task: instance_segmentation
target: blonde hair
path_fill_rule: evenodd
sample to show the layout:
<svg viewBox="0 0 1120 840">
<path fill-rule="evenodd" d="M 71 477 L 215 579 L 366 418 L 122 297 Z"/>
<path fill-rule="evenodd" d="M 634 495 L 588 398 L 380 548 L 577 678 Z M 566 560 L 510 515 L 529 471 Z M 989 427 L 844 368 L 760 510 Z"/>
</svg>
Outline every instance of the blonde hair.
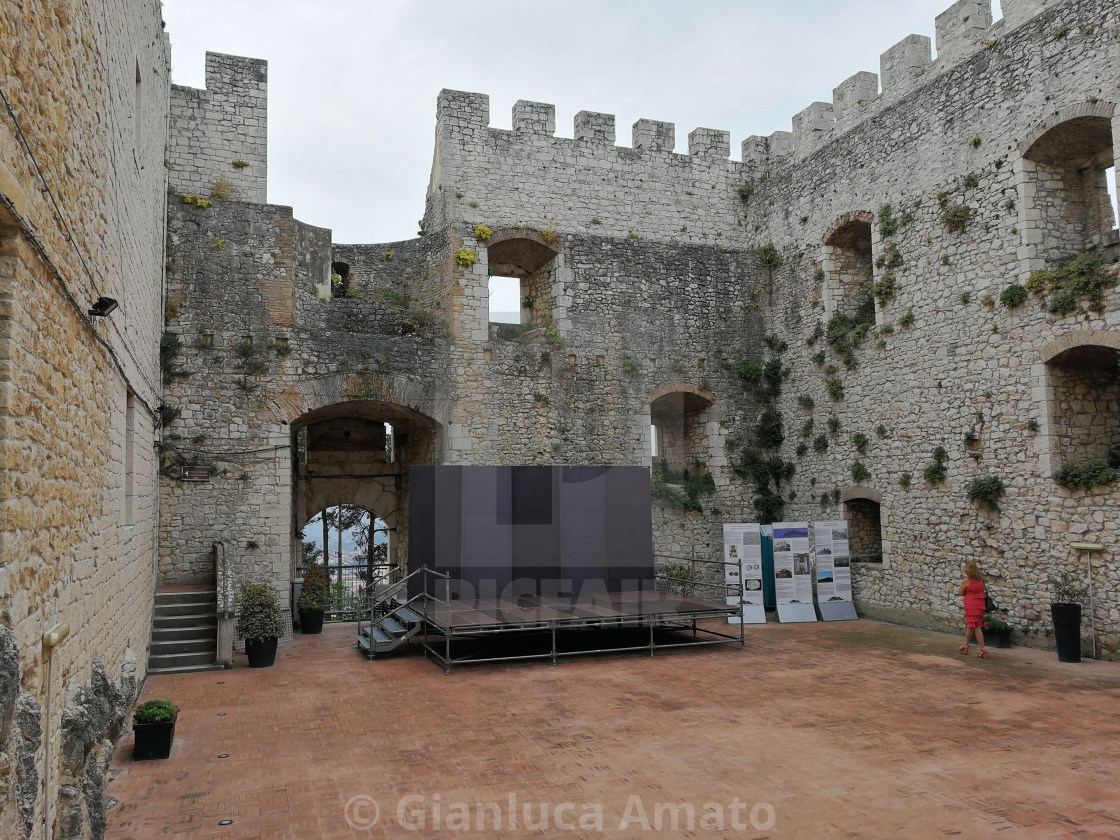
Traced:
<svg viewBox="0 0 1120 840">
<path fill-rule="evenodd" d="M 983 578 L 976 561 L 970 560 L 965 562 L 964 567 L 965 574 L 969 579 L 983 581 Z"/>
</svg>

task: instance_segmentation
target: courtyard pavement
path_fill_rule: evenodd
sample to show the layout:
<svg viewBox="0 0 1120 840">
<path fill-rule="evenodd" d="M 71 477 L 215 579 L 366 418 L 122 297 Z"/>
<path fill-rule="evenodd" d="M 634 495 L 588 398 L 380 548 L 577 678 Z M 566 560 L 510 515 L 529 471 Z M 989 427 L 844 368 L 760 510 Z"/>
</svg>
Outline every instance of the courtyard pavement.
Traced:
<svg viewBox="0 0 1120 840">
<path fill-rule="evenodd" d="M 133 763 L 131 737 L 117 747 L 107 794 L 119 801 L 108 813 L 108 840 L 150 840 L 157 837 L 240 838 L 565 838 L 903 838 L 1120 838 L 1120 662 L 1058 663 L 1054 653 L 1019 647 L 992 651 L 988 661 L 956 654 L 958 637 L 862 620 L 832 624 L 751 626 L 745 648 L 722 646 L 648 655 L 616 655 L 547 664 L 460 667 L 449 676 L 418 654 L 368 662 L 351 647 L 354 625 L 336 625 L 281 647 L 272 669 L 249 669 L 240 654 L 232 671 L 148 678 L 142 699 L 169 697 L 182 709 L 170 759 Z"/>
</svg>

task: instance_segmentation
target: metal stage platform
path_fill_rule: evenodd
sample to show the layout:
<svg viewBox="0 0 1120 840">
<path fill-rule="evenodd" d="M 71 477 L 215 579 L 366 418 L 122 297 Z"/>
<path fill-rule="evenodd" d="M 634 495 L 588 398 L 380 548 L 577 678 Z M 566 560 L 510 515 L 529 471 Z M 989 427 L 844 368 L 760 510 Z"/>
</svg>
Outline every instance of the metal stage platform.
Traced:
<svg viewBox="0 0 1120 840">
<path fill-rule="evenodd" d="M 706 645 L 744 642 L 742 623 L 734 635 L 698 625 L 704 619 L 726 619 L 740 614 L 740 606 L 659 592 L 603 593 L 588 599 L 524 596 L 515 603 L 484 600 L 442 602 L 430 596 L 423 596 L 411 604 L 423 618 L 423 629 L 417 637 L 426 654 L 444 666 L 446 674 L 457 664 L 547 659 L 555 663 L 562 657 L 611 652 L 648 650 L 652 657 L 659 650 Z"/>
<path fill-rule="evenodd" d="M 641 591 L 618 592 L 596 591 L 573 595 L 523 595 L 515 598 L 467 599 L 433 596 L 432 591 L 450 592 L 453 578 L 425 567 L 383 588 L 374 599 L 368 624 L 360 625 L 357 643 L 372 659 L 405 643 L 417 644 L 449 674 L 453 665 L 549 659 L 554 665 L 562 657 L 625 651 L 648 651 L 651 657 L 658 651 L 715 644 L 745 643 L 740 603 L 729 605 L 723 583 L 699 583 L 660 576 Z M 728 625 L 726 633 L 698 622 L 739 618 L 738 626 Z M 407 597 L 409 578 L 421 577 L 426 585 L 414 596 Z M 711 590 L 723 600 L 695 597 L 696 589 Z M 678 588 L 687 583 L 688 595 L 664 590 Z"/>
</svg>

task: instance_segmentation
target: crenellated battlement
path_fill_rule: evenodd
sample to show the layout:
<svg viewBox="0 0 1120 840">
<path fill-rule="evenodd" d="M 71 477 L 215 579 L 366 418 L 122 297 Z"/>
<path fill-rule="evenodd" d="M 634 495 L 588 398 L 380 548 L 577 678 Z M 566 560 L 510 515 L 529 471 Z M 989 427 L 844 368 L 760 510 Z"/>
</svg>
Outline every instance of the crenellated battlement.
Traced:
<svg viewBox="0 0 1120 840">
<path fill-rule="evenodd" d="M 835 137 L 901 99 L 936 76 L 991 45 L 993 41 L 1056 4 L 1060 0 L 1001 0 L 1004 18 L 993 25 L 989 0 L 958 0 L 934 19 L 937 59 L 933 57 L 934 40 L 924 35 L 910 34 L 880 54 L 880 72 L 860 71 L 834 87 L 832 102 L 815 102 L 792 117 L 792 132 L 778 131 L 766 137 L 752 136 L 741 142 L 742 162 L 754 168 L 765 168 L 792 155 L 799 158 L 811 154 Z M 489 97 L 484 94 L 445 90 L 439 95 L 438 118 L 442 131 L 450 137 L 502 131 L 490 127 Z M 520 100 L 513 105 L 512 140 L 555 138 L 556 118 L 554 105 Z M 585 145 L 612 147 L 617 145 L 616 119 L 613 114 L 582 111 L 574 116 L 573 139 Z M 676 135 L 674 123 L 642 118 L 633 123 L 631 145 L 635 151 L 669 153 L 675 149 Z M 730 132 L 698 127 L 689 133 L 688 156 L 709 158 L 730 157 Z"/>
<path fill-rule="evenodd" d="M 888 112 L 919 96 L 937 96 L 937 79 L 954 69 L 968 73 L 964 65 L 981 51 L 993 49 L 992 60 L 1002 64 L 1010 50 L 1034 49 L 1049 37 L 1028 21 L 1058 4 L 1060 0 L 1003 0 L 1004 19 L 994 24 L 989 0 L 958 0 L 934 19 L 935 36 L 910 34 L 881 53 L 879 73 L 861 70 L 834 87 L 831 101 L 815 101 L 792 116 L 790 131 L 776 131 L 767 136 L 751 136 L 742 141 L 740 162 L 731 159 L 731 135 L 725 130 L 699 127 L 689 132 L 686 153 L 676 152 L 676 124 L 644 117 L 633 123 L 629 150 L 619 143 L 615 115 L 582 110 L 574 116 L 572 138 L 556 136 L 556 108 L 551 104 L 520 99 L 512 107 L 512 130 L 491 127 L 489 96 L 445 89 L 438 98 L 437 163 L 429 189 L 424 229 L 478 216 L 514 225 L 540 224 L 547 192 L 560 180 L 574 192 L 591 197 L 587 209 L 550 210 L 545 219 L 563 225 L 587 226 L 594 217 L 596 233 L 631 235 L 642 208 L 673 208 L 661 215 L 662 226 L 647 235 L 672 239 L 696 229 L 695 219 L 704 218 L 711 229 L 739 227 L 740 189 L 746 181 L 764 177 L 769 170 L 797 165 L 873 120 L 890 119 Z M 496 181 L 509 180 L 510 188 L 497 213 L 476 199 Z M 718 220 L 700 197 L 704 194 L 719 198 Z M 553 173 L 550 182 L 541 173 Z"/>
<path fill-rule="evenodd" d="M 878 111 L 899 101 L 918 87 L 963 61 L 1056 4 L 1060 0 L 1001 0 L 1004 19 L 994 24 L 989 0 L 958 0 L 934 19 L 937 59 L 933 57 L 933 41 L 927 36 L 912 33 L 880 54 L 880 75 L 865 71 L 855 74 L 833 89 L 833 104 L 815 102 L 792 118 L 792 152 L 797 157 L 804 157 Z M 744 162 L 764 166 L 783 156 L 774 152 L 774 147 L 783 148 L 784 138 L 764 148 L 755 136 L 744 142 Z"/>
</svg>

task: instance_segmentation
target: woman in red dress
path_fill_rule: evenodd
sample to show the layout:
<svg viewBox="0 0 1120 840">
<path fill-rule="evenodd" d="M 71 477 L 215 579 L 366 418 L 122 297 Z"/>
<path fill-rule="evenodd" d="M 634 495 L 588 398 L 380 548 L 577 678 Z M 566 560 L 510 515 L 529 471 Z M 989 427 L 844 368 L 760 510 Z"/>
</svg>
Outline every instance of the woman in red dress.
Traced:
<svg viewBox="0 0 1120 840">
<path fill-rule="evenodd" d="M 976 562 L 971 560 L 964 563 L 963 570 L 966 576 L 960 585 L 958 593 L 964 597 L 964 608 L 966 624 L 966 636 L 963 644 L 958 648 L 958 652 L 967 655 L 969 650 L 969 643 L 974 635 L 980 648 L 979 657 L 988 659 L 988 652 L 985 646 L 981 627 L 986 608 L 986 595 L 984 582 Z"/>
</svg>

